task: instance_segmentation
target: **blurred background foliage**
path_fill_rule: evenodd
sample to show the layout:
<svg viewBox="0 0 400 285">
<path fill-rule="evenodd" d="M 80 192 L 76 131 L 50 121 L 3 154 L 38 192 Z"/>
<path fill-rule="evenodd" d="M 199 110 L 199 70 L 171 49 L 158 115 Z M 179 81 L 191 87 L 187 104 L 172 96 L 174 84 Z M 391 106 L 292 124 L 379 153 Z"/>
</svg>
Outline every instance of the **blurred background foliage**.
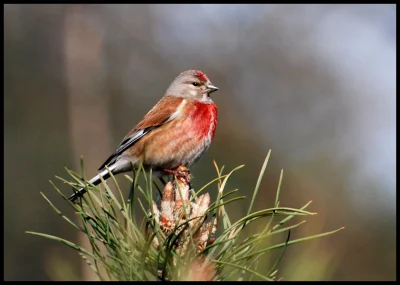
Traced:
<svg viewBox="0 0 400 285">
<path fill-rule="evenodd" d="M 291 234 L 295 237 L 309 235 L 346 226 L 345 230 L 333 235 L 288 248 L 279 270 L 285 280 L 394 280 L 396 271 L 395 196 L 395 84 L 396 14 L 395 5 L 204 5 L 23 5 L 5 4 L 4 9 L 4 108 L 5 112 L 4 265 L 5 280 L 59 280 L 90 279 L 78 255 L 63 245 L 24 234 L 25 229 L 43 232 L 77 241 L 77 233 L 56 215 L 39 194 L 41 190 L 64 211 L 69 211 L 47 181 L 56 175 L 65 176 L 64 165 L 79 171 L 79 157 L 84 156 L 88 176 L 92 176 L 125 135 L 159 99 L 178 72 L 193 68 L 203 70 L 220 89 L 213 97 L 219 108 L 219 122 L 214 143 L 206 155 L 191 171 L 194 175 L 193 186 L 198 188 L 216 176 L 212 161 L 231 169 L 241 164 L 247 166 L 231 177 L 230 188 L 239 188 L 241 194 L 250 195 L 267 151 L 272 148 L 272 154 L 255 206 L 256 210 L 272 206 L 281 167 L 285 170 L 281 194 L 281 206 L 302 207 L 309 199 L 314 200 L 309 209 L 319 214 L 307 220 L 306 225 Z M 228 207 L 233 221 L 243 215 L 248 205 L 248 201 Z"/>
</svg>

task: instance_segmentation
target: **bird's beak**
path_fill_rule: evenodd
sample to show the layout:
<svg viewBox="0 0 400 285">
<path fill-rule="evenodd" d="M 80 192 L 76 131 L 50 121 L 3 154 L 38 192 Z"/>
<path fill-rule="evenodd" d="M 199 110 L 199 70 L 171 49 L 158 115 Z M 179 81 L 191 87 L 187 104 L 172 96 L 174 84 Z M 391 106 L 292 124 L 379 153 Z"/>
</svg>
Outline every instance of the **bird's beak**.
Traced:
<svg viewBox="0 0 400 285">
<path fill-rule="evenodd" d="M 219 90 L 219 88 L 211 84 L 209 84 L 208 86 L 207 84 L 207 89 L 209 94 L 214 92 L 218 90 Z"/>
</svg>

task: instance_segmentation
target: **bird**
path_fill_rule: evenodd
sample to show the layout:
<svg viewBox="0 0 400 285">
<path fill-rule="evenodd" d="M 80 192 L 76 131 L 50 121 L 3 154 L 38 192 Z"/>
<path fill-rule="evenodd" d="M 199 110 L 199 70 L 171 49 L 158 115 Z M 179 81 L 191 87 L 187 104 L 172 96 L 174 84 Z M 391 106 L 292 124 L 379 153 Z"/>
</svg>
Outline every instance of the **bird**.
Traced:
<svg viewBox="0 0 400 285">
<path fill-rule="evenodd" d="M 192 69 L 180 73 L 169 86 L 164 95 L 159 101 L 125 137 L 116 149 L 100 167 L 98 174 L 88 181 L 95 186 L 101 183 L 101 177 L 105 180 L 110 177 L 109 171 L 114 175 L 130 171 L 142 165 L 147 171 L 151 169 L 154 177 L 162 179 L 163 175 L 174 174 L 178 167 L 183 166 L 188 168 L 200 159 L 210 145 L 214 137 L 217 125 L 218 108 L 209 95 L 220 89 L 213 85 L 205 73 L 199 70 Z M 85 187 L 75 191 L 68 199 L 72 202 L 86 192 Z"/>
</svg>

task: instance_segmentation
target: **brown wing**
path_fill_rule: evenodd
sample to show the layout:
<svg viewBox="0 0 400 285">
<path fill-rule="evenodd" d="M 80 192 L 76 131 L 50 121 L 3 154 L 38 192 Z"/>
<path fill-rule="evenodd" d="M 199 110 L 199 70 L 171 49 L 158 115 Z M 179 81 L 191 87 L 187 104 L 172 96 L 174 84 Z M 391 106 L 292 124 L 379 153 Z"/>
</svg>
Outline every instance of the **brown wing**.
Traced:
<svg viewBox="0 0 400 285">
<path fill-rule="evenodd" d="M 120 154 L 124 152 L 128 148 L 135 144 L 138 140 L 150 132 L 154 129 L 162 125 L 168 121 L 173 113 L 177 110 L 178 106 L 182 103 L 183 99 L 184 98 L 180 98 L 171 96 L 164 96 L 144 117 L 125 137 L 114 153 L 103 163 L 99 170 L 103 169 L 106 165 L 110 165 L 114 163 Z"/>
<path fill-rule="evenodd" d="M 177 110 L 178 106 L 182 103 L 183 99 L 178 97 L 168 96 L 164 96 L 143 118 L 125 137 L 125 138 L 129 137 L 138 130 L 150 127 L 159 126 L 169 119 L 172 114 Z"/>
</svg>

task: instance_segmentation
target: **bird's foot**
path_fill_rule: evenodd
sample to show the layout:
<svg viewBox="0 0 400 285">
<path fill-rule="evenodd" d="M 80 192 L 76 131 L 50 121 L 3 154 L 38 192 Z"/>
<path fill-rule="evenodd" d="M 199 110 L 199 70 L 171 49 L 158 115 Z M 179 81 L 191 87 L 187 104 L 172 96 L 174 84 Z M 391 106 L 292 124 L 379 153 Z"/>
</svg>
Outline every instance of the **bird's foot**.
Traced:
<svg viewBox="0 0 400 285">
<path fill-rule="evenodd" d="M 168 169 L 163 169 L 164 172 L 168 174 L 172 174 L 174 176 L 179 179 L 182 178 L 187 179 L 185 180 L 190 181 L 190 172 L 188 168 L 184 166 L 180 166 L 172 170 Z"/>
<path fill-rule="evenodd" d="M 177 179 L 186 184 L 191 188 L 191 184 L 190 183 L 191 177 L 190 172 L 188 168 L 184 166 L 180 166 L 172 170 L 168 169 L 163 169 L 164 172 L 168 174 L 172 174 Z"/>
</svg>

